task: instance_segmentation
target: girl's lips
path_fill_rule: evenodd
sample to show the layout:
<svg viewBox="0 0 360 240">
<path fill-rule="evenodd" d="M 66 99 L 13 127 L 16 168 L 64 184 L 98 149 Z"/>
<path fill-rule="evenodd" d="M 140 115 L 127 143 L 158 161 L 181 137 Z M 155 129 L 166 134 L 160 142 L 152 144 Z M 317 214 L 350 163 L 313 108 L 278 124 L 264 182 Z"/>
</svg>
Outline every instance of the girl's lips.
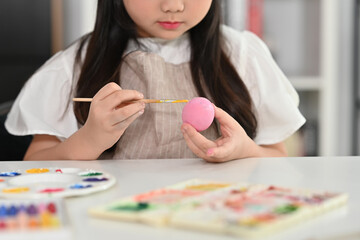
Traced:
<svg viewBox="0 0 360 240">
<path fill-rule="evenodd" d="M 182 23 L 180 22 L 171 22 L 165 21 L 167 22 L 158 22 L 163 28 L 171 30 L 177 29 Z"/>
</svg>

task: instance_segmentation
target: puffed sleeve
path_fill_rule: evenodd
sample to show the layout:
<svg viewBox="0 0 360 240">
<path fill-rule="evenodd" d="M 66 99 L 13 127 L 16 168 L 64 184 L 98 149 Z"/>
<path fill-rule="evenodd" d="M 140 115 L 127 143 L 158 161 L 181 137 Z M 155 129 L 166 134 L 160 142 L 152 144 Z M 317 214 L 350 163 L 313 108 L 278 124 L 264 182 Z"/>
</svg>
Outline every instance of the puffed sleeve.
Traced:
<svg viewBox="0 0 360 240">
<path fill-rule="evenodd" d="M 259 145 L 263 144 L 265 145 L 278 143 L 285 140 L 295 132 L 305 123 L 305 119 L 299 110 L 299 97 L 295 89 L 276 63 L 271 54 L 268 48 L 261 39 L 251 32 L 245 31 L 240 33 L 232 34 L 230 42 L 235 53 L 232 54 L 232 60 L 235 61 L 235 65 L 238 70 L 239 74 L 247 87 L 253 100 L 255 114 L 257 118 L 258 124 L 257 134 L 254 140 Z M 237 44 L 233 41 L 239 41 Z"/>
<path fill-rule="evenodd" d="M 75 44 L 63 52 L 59 52 L 46 62 L 26 83 L 14 102 L 5 122 L 6 129 L 13 135 L 27 135 L 44 134 L 56 136 L 60 139 L 64 139 L 68 137 L 78 130 L 78 125 L 73 110 L 73 105 L 70 100 L 73 87 L 73 68 L 74 60 L 78 44 Z"/>
</svg>

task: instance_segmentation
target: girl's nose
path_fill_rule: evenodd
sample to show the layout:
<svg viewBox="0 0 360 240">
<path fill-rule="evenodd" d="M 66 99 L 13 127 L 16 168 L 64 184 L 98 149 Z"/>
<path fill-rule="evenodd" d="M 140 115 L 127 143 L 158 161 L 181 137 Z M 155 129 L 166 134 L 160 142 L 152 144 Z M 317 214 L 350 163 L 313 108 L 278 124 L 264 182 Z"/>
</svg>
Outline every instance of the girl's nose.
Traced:
<svg viewBox="0 0 360 240">
<path fill-rule="evenodd" d="M 161 10 L 164 12 L 180 12 L 184 11 L 185 7 L 184 0 L 163 0 L 161 4 Z"/>
</svg>

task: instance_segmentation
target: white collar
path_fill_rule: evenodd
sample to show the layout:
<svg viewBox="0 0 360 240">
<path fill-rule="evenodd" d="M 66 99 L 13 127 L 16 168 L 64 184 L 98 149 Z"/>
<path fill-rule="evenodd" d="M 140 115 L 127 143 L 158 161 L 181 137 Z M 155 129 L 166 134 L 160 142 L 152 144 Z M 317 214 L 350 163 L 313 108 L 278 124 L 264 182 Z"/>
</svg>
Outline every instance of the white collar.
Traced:
<svg viewBox="0 0 360 240">
<path fill-rule="evenodd" d="M 186 33 L 181 36 L 175 39 L 171 40 L 162 39 L 158 38 L 137 38 L 140 44 L 140 48 L 134 40 L 130 40 L 127 48 L 125 54 L 135 51 L 139 50 L 154 53 L 162 57 L 166 62 L 174 64 L 179 64 L 190 61 L 190 54 L 191 56 L 190 46 L 189 33 Z"/>
</svg>

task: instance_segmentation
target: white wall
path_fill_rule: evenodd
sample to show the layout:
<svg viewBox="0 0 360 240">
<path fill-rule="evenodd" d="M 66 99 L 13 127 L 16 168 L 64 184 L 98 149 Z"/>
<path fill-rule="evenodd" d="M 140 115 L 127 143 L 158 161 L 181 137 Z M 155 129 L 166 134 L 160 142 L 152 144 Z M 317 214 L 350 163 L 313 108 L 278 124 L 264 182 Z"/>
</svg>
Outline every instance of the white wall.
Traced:
<svg viewBox="0 0 360 240">
<path fill-rule="evenodd" d="M 63 6 L 64 22 L 64 47 L 68 46 L 77 39 L 83 35 L 87 33 L 92 31 L 94 26 L 95 21 L 96 13 L 97 0 L 64 0 Z"/>
<path fill-rule="evenodd" d="M 226 0 L 227 2 L 226 3 L 224 17 L 226 24 L 238 30 L 244 30 L 246 27 L 246 17 L 247 7 L 246 0 Z"/>
<path fill-rule="evenodd" d="M 352 107 L 354 106 L 353 97 L 352 81 L 354 76 L 353 73 L 353 58 L 354 31 L 353 33 L 354 26 L 353 17 L 354 19 L 355 0 L 341 0 L 340 8 L 339 45 L 340 52 L 339 53 L 339 74 L 338 78 L 339 104 L 338 129 L 339 143 L 337 155 L 351 155 L 352 139 L 352 134 L 356 134 L 353 130 L 353 111 Z"/>
</svg>

